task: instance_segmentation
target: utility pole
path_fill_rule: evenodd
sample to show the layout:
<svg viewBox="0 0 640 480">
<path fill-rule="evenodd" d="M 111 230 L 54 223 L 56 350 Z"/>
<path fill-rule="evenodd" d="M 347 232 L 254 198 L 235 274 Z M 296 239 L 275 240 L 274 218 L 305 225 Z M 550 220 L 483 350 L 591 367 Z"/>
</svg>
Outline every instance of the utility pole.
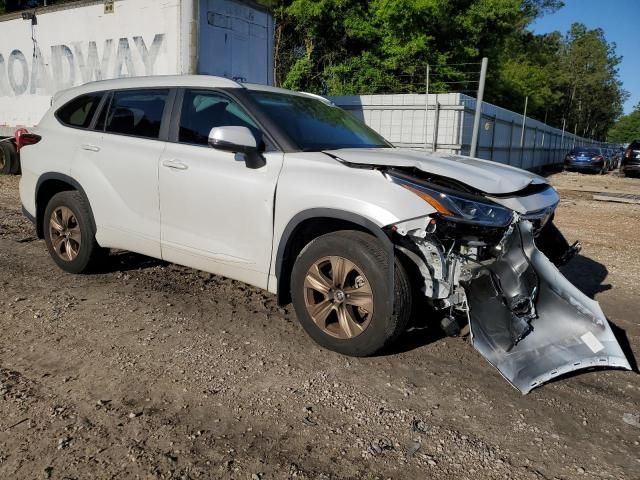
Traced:
<svg viewBox="0 0 640 480">
<path fill-rule="evenodd" d="M 482 61 L 476 102 L 476 104 L 471 143 L 470 152 L 470 157 L 475 157 L 477 152 L 477 148 L 480 122 L 482 113 L 482 105 L 488 62 L 488 58 L 483 56 Z"/>
</svg>

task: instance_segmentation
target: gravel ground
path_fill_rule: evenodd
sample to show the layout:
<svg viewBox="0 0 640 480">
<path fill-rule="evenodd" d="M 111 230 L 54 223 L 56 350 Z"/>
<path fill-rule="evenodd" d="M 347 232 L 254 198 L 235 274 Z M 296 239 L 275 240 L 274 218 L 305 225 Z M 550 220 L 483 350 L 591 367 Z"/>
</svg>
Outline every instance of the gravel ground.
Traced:
<svg viewBox="0 0 640 480">
<path fill-rule="evenodd" d="M 373 358 L 353 359 L 319 349 L 302 331 L 291 308 L 279 308 L 271 295 L 240 283 L 128 253 L 113 253 L 104 273 L 82 276 L 67 275 L 56 268 L 28 222 L 21 217 L 16 176 L 0 179 L 0 479 L 224 478 L 377 479 L 499 479 L 640 478 L 640 375 L 623 371 L 588 372 L 559 379 L 523 397 L 471 348 L 468 338 L 442 338 L 437 329 L 408 332 L 393 351 Z M 593 201 L 590 191 L 640 191 L 640 179 L 562 173 L 550 177 L 563 196 L 556 221 L 570 240 L 582 239 L 584 252 L 565 269 L 570 279 L 600 302 L 633 359 L 640 357 L 640 326 L 637 287 L 640 283 L 640 206 Z"/>
</svg>

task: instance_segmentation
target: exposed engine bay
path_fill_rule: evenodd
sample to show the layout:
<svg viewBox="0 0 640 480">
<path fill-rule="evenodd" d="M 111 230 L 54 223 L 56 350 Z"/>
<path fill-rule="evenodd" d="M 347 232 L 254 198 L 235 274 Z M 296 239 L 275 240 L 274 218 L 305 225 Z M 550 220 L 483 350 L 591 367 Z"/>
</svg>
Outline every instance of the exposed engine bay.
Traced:
<svg viewBox="0 0 640 480">
<path fill-rule="evenodd" d="M 569 261 L 580 249 L 580 243 L 569 246 L 552 221 L 557 202 L 540 209 L 523 213 L 501 207 L 494 196 L 484 194 L 454 180 L 403 169 L 389 169 L 386 173 L 391 180 L 424 197 L 439 213 L 392 224 L 390 234 L 397 250 L 416 265 L 423 280 L 422 291 L 433 308 L 443 313 L 442 327 L 448 334 L 456 334 L 462 322 L 468 321 L 473 345 L 513 386 L 524 393 L 562 374 L 590 367 L 631 368 L 598 303 L 587 297 L 562 275 L 557 267 Z M 549 185 L 537 184 L 507 197 L 514 202 L 538 195 L 548 195 Z M 455 208 L 456 215 L 447 214 Z"/>
</svg>

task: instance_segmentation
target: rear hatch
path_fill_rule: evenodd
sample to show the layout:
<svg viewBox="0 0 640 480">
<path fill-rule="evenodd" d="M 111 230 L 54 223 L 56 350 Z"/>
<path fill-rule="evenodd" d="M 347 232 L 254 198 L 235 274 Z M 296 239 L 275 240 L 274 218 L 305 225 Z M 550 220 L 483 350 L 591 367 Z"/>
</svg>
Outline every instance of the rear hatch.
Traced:
<svg viewBox="0 0 640 480">
<path fill-rule="evenodd" d="M 578 149 L 571 153 L 574 157 L 576 162 L 591 162 L 594 157 L 599 155 L 598 151 L 591 149 Z"/>
<path fill-rule="evenodd" d="M 640 142 L 636 141 L 631 143 L 627 150 L 625 151 L 624 158 L 624 163 L 637 165 L 640 164 Z"/>
</svg>

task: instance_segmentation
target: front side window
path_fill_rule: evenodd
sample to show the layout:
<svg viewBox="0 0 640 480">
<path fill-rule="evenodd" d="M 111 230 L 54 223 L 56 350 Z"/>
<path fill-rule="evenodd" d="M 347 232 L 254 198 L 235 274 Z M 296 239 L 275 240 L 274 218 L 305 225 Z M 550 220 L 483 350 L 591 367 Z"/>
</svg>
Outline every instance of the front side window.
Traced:
<svg viewBox="0 0 640 480">
<path fill-rule="evenodd" d="M 79 128 L 88 128 L 102 98 L 104 92 L 96 92 L 82 95 L 70 101 L 63 106 L 56 112 L 56 116 L 60 122 L 68 126 Z"/>
<path fill-rule="evenodd" d="M 250 129 L 256 138 L 260 137 L 258 127 L 242 108 L 234 101 L 220 93 L 204 90 L 186 90 L 183 98 L 179 130 L 179 142 L 200 145 L 208 145 L 208 139 L 211 128 L 229 126 L 243 126 Z"/>
<path fill-rule="evenodd" d="M 341 109 L 314 98 L 306 96 L 255 90 L 248 92 L 260 106 L 265 114 L 287 134 L 302 151 L 318 151 L 345 148 L 374 148 L 391 146 L 385 139 L 350 114 Z"/>
<path fill-rule="evenodd" d="M 165 106 L 169 93 L 169 89 L 144 89 L 142 90 L 129 90 L 117 91 L 113 93 L 106 121 L 105 132 L 122 134 L 155 139 L 159 137 L 162 118 Z"/>
</svg>

